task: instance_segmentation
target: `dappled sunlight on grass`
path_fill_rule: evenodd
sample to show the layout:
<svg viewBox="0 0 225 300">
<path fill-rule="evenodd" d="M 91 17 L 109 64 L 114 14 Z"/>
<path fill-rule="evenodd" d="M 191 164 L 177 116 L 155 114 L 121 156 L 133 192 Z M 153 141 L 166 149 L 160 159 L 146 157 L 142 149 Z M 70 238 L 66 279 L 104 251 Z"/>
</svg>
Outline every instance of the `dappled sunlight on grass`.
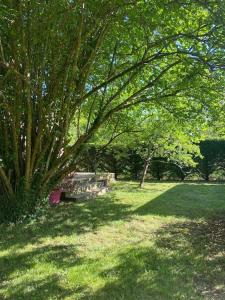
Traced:
<svg viewBox="0 0 225 300">
<path fill-rule="evenodd" d="M 45 215 L 37 222 L 8 226 L 0 224 L 0 298 L 7 299 L 81 299 L 85 300 L 92 299 L 129 299 L 133 300 L 140 299 L 225 299 L 225 293 L 225 189 L 224 185 L 185 184 L 177 183 L 147 183 L 143 189 L 139 189 L 137 183 L 123 182 L 115 185 L 110 193 L 103 197 L 85 202 L 63 203 L 57 207 L 48 209 Z"/>
<path fill-rule="evenodd" d="M 12 226 L 2 226 L 2 232 L 4 244 L 0 243 L 0 249 L 5 248 L 5 246 L 16 248 L 17 246 L 19 248 L 25 244 L 29 243 L 38 245 L 42 242 L 49 240 L 77 235 L 96 230 L 97 228 L 117 220 L 121 220 L 129 216 L 128 210 L 130 206 L 128 204 L 120 203 L 112 194 L 93 200 L 84 203 L 80 202 L 76 203 L 63 203 L 57 207 L 49 208 L 44 218 L 40 221 L 31 224 Z"/>
<path fill-rule="evenodd" d="M 224 263 L 225 265 L 224 255 L 219 257 L 215 253 L 215 259 L 209 260 L 208 256 L 210 251 L 207 245 L 215 241 L 213 236 L 209 236 L 205 237 L 204 233 L 205 229 L 211 231 L 212 224 L 205 223 L 201 224 L 191 223 L 179 223 L 167 226 L 159 230 L 154 242 L 147 241 L 134 247 L 129 248 L 120 253 L 117 265 L 100 273 L 102 277 L 107 277 L 107 284 L 93 295 L 93 299 L 119 299 L 118 294 L 123 299 L 220 299 L 224 299 L 225 291 L 224 280 L 225 276 Z M 225 224 L 224 222 L 221 237 L 225 238 L 224 233 Z M 220 248 L 215 251 L 220 253 Z M 89 295 L 83 298 L 88 299 Z M 217 237 L 220 235 L 216 232 Z M 224 244 L 223 251 L 225 250 Z"/>
</svg>

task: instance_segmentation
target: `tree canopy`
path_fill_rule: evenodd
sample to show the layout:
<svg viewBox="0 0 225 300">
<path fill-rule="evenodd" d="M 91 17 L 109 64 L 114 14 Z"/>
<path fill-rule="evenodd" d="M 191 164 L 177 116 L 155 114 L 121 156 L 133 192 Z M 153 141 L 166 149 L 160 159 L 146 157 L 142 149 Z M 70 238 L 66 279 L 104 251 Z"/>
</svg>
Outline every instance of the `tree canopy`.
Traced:
<svg viewBox="0 0 225 300">
<path fill-rule="evenodd" d="M 33 208 L 36 204 L 58 181 L 75 168 L 81 152 L 85 145 L 102 125 L 107 123 L 119 112 L 130 109 L 141 104 L 144 112 L 151 106 L 161 106 L 188 119 L 190 110 L 195 112 L 196 118 L 203 113 L 208 117 L 210 107 L 223 106 L 224 81 L 222 77 L 224 68 L 224 0 L 194 1 L 164 1 L 144 0 L 136 1 L 118 0 L 108 1 L 102 0 L 68 1 L 4 0 L 0 5 L 0 77 L 1 81 L 0 130 L 0 178 L 5 197 L 4 204 L 18 197 L 24 200 L 28 209 Z M 28 201 L 30 194 L 34 199 Z"/>
</svg>

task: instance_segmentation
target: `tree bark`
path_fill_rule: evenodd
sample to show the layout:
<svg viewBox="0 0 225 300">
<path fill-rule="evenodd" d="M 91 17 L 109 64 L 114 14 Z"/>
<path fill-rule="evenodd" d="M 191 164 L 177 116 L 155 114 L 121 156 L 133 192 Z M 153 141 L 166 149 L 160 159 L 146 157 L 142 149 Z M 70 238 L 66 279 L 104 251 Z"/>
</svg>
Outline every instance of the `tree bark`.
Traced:
<svg viewBox="0 0 225 300">
<path fill-rule="evenodd" d="M 149 159 L 145 160 L 145 162 L 143 172 L 141 177 L 140 184 L 139 183 L 140 188 L 143 188 L 145 179 L 147 174 L 148 169 L 150 164 L 150 159 Z"/>
</svg>

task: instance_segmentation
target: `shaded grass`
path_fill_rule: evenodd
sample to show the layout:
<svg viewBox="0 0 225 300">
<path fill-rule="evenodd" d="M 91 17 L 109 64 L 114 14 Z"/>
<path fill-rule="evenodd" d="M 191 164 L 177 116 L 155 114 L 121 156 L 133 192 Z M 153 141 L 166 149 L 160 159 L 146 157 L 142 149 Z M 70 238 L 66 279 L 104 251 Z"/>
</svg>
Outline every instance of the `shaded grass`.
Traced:
<svg viewBox="0 0 225 300">
<path fill-rule="evenodd" d="M 157 299 L 225 299 L 225 185 L 215 184 L 147 183 L 144 189 L 138 189 L 136 183 L 121 182 L 116 184 L 111 192 L 105 196 L 85 203 L 65 203 L 55 208 L 50 208 L 39 222 L 14 226 L 0 226 L 0 299 L 113 299 Z"/>
</svg>

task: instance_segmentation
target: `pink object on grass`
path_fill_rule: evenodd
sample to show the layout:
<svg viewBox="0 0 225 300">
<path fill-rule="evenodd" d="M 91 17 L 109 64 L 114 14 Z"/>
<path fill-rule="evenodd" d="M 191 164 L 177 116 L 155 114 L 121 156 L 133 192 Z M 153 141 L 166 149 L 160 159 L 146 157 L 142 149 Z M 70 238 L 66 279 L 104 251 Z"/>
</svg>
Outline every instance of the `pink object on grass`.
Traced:
<svg viewBox="0 0 225 300">
<path fill-rule="evenodd" d="M 61 189 L 57 189 L 53 190 L 50 194 L 49 199 L 50 204 L 55 205 L 59 204 L 60 202 L 61 195 L 62 191 Z"/>
</svg>

